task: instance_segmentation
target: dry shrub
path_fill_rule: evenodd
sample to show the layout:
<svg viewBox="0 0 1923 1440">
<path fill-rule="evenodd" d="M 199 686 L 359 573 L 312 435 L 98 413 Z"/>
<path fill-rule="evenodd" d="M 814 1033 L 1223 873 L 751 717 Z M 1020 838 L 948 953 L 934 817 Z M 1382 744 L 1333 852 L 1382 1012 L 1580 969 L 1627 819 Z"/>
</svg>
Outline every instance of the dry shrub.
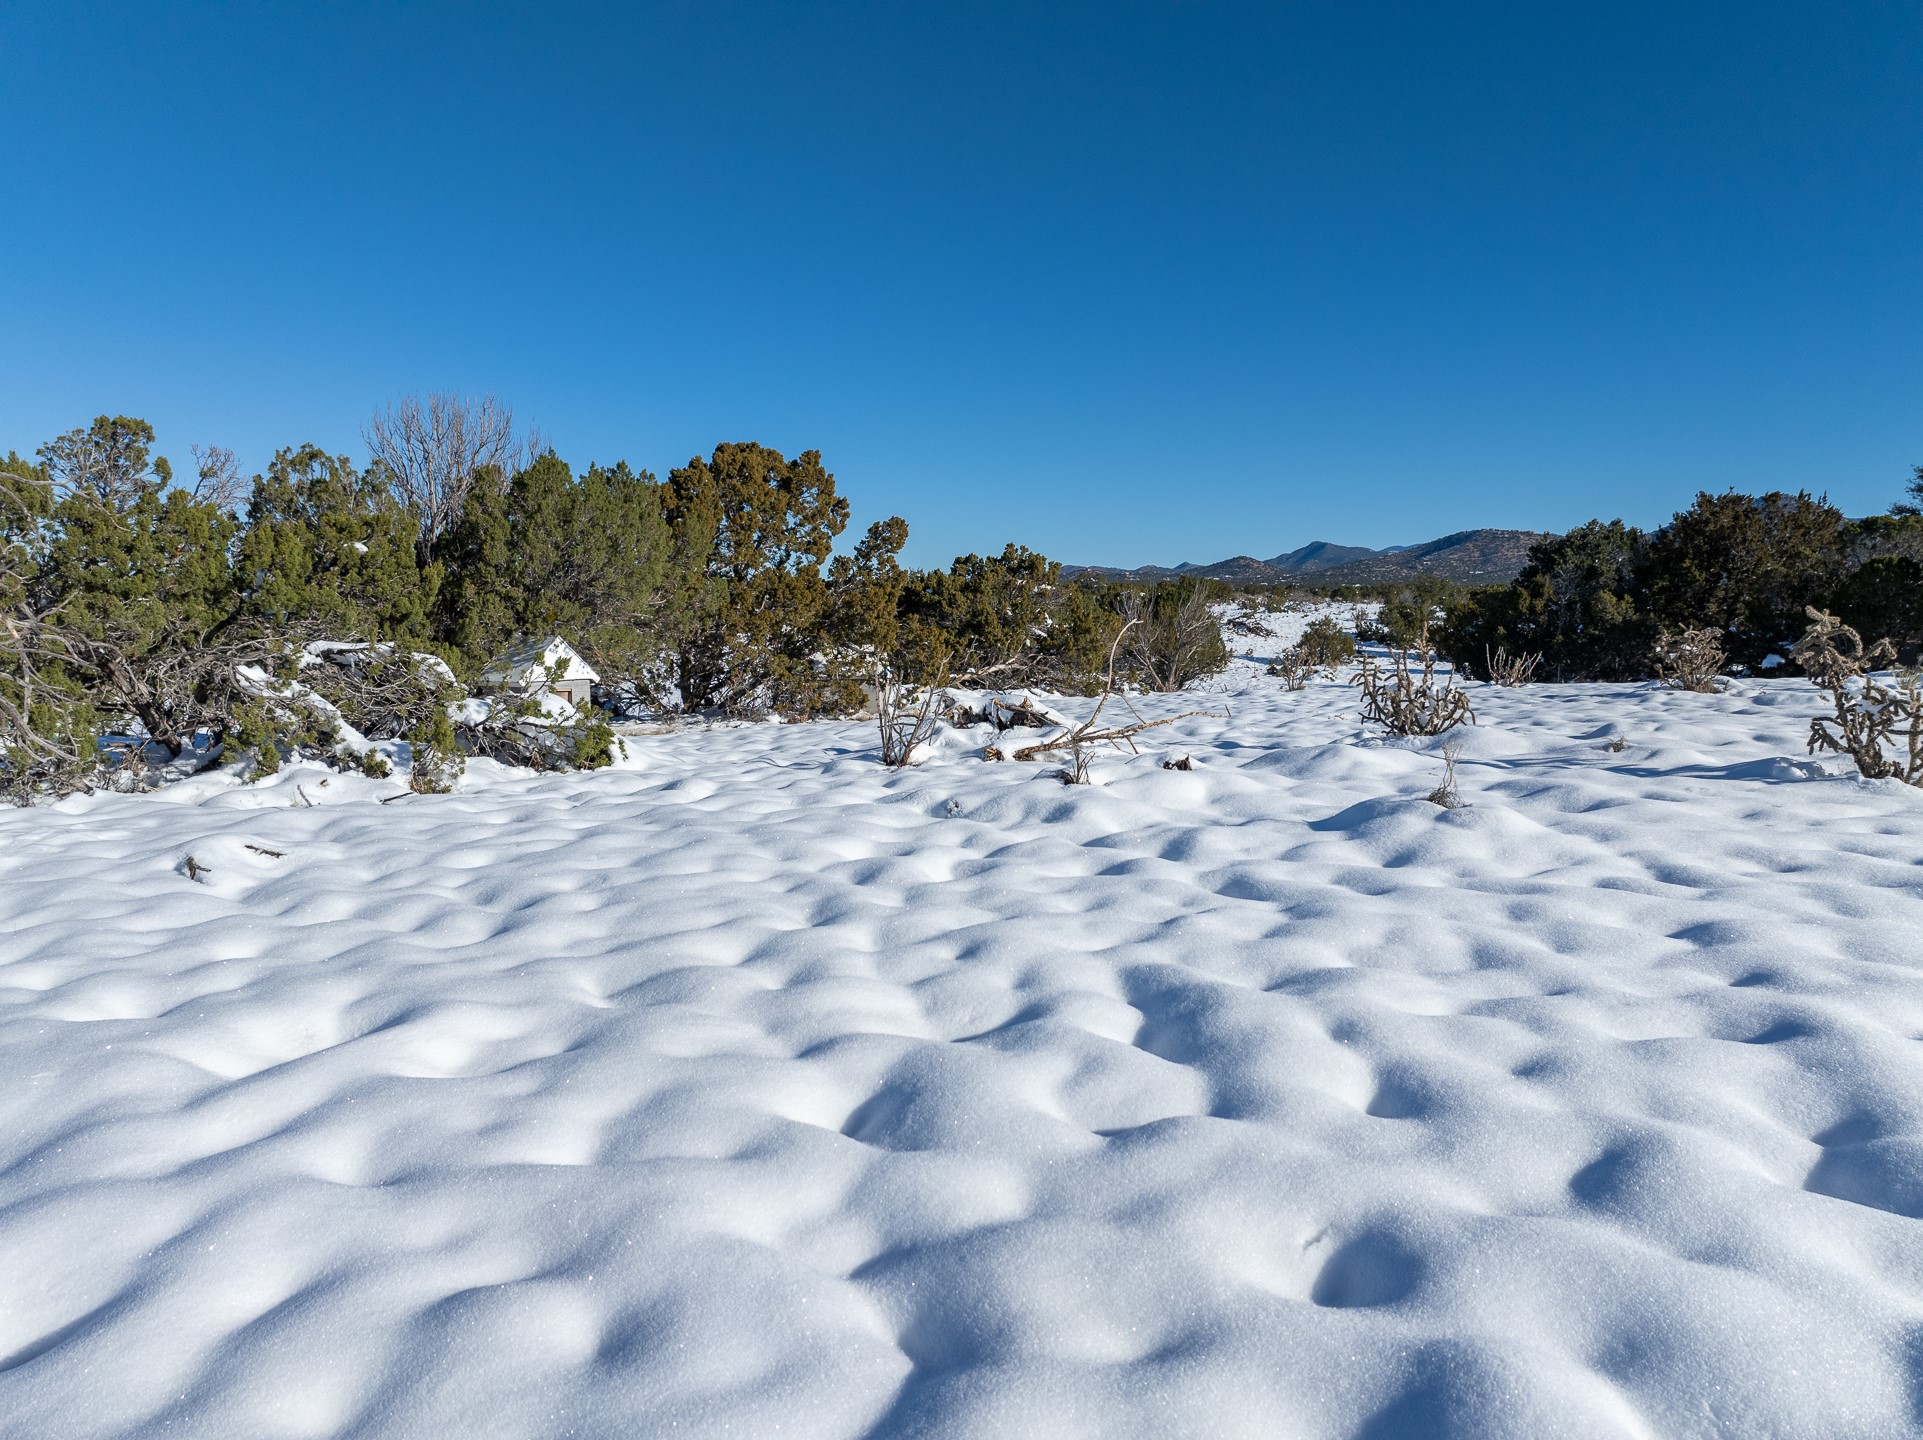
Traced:
<svg viewBox="0 0 1923 1440">
<path fill-rule="evenodd" d="M 1365 655 L 1350 683 L 1361 687 L 1363 698 L 1362 719 L 1382 726 L 1397 736 L 1433 736 L 1476 720 L 1467 695 L 1456 687 L 1453 673 L 1438 684 L 1436 677 L 1436 654 L 1425 642 L 1420 647 L 1421 667 L 1419 674 L 1412 669 L 1407 652 L 1393 652 L 1386 670 L 1371 657 Z"/>
<path fill-rule="evenodd" d="M 1539 652 L 1526 652 L 1512 657 L 1504 646 L 1490 652 L 1485 646 L 1485 672 L 1490 682 L 1501 687 L 1515 688 L 1529 685 L 1543 658 Z"/>
<path fill-rule="evenodd" d="M 880 674 L 875 680 L 876 717 L 880 738 L 880 762 L 891 768 L 902 768 L 913 763 L 916 750 L 932 736 L 943 715 L 947 703 L 944 691 L 946 669 L 944 664 L 938 683 L 924 688 L 918 700 L 910 699 L 907 688 L 891 673 Z"/>
<path fill-rule="evenodd" d="M 1035 761 L 1045 754 L 1066 752 L 1067 764 L 1056 774 L 1067 785 L 1089 784 L 1090 752 L 1103 744 L 1138 754 L 1133 737 L 1147 730 L 1211 712 L 1193 711 L 1152 721 L 1138 719 L 1132 725 L 1102 725 L 1102 714 L 1115 694 L 1115 667 L 1117 654 L 1130 627 L 1140 622 L 1128 620 L 1111 648 L 1104 688 L 1088 720 L 1062 729 L 1060 733 L 1045 740 L 1018 746 L 1003 744 L 987 747 L 983 756 L 991 760 Z"/>
<path fill-rule="evenodd" d="M 1657 675 L 1660 683 L 1670 688 L 1702 693 L 1718 693 L 1727 686 L 1722 671 L 1727 659 L 1721 632 L 1711 626 L 1674 632 L 1665 630 L 1657 641 L 1655 652 Z"/>
<path fill-rule="evenodd" d="M 1445 809 L 1459 809 L 1463 804 L 1456 786 L 1455 775 L 1461 752 L 1461 744 L 1453 739 L 1443 745 L 1441 753 L 1446 767 L 1441 783 L 1426 797 L 1429 802 Z"/>
<path fill-rule="evenodd" d="M 1900 672 L 1890 684 L 1877 678 L 1875 670 L 1895 664 L 1895 648 L 1888 638 L 1866 647 L 1859 633 L 1830 614 L 1813 608 L 1806 610 L 1812 623 L 1792 652 L 1792 657 L 1832 703 L 1834 715 L 1813 719 L 1808 746 L 1810 754 L 1822 749 L 1849 755 L 1865 778 L 1895 778 L 1913 786 L 1923 786 L 1923 676 L 1915 671 Z"/>
<path fill-rule="evenodd" d="M 1267 667 L 1267 674 L 1282 679 L 1286 691 L 1302 691 L 1318 669 L 1306 661 L 1299 648 L 1290 648 L 1277 655 Z"/>
</svg>

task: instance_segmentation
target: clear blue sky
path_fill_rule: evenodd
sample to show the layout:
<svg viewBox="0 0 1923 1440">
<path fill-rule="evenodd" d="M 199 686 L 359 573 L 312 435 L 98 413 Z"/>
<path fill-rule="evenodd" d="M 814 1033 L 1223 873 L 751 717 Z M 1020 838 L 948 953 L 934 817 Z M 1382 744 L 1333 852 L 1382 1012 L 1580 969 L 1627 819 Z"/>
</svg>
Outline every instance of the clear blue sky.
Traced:
<svg viewBox="0 0 1923 1440">
<path fill-rule="evenodd" d="M 1560 529 L 1597 513 L 1657 523 L 1702 487 L 1823 489 L 1853 514 L 1885 508 L 1923 455 L 1923 13 L 1899 0 L 1547 3 L 752 4 L 667 5 L 0 5 L 0 448 L 28 449 L 101 411 L 145 415 L 179 462 L 193 441 L 231 444 L 251 472 L 278 446 L 308 440 L 360 454 L 359 428 L 376 402 L 431 387 L 498 391 L 575 463 L 623 458 L 659 473 L 726 438 L 822 450 L 863 522 L 901 512 L 919 564 L 1018 540 L 1072 562 L 1144 563 L 1272 554 L 1316 538 L 1381 546 L 1481 525 Z"/>
</svg>

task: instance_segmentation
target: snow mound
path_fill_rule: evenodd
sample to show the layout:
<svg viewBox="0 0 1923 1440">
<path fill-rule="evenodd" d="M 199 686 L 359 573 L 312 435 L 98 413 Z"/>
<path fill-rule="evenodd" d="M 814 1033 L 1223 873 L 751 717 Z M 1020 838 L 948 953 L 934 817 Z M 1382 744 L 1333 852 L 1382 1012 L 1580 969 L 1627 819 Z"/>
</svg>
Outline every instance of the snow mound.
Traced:
<svg viewBox="0 0 1923 1440">
<path fill-rule="evenodd" d="M 981 762 L 990 729 L 941 729 L 918 768 L 877 766 L 872 726 L 816 724 L 688 730 L 634 740 L 636 767 L 545 777 L 478 762 L 454 796 L 295 766 L 254 788 L 208 773 L 149 797 L 98 795 L 0 815 L 0 1430 L 24 1436 L 716 1436 L 1895 1437 L 1923 1425 L 1923 795 L 1809 764 L 1800 745 L 1818 698 L 1800 681 L 1742 680 L 1718 696 L 1618 687 L 1480 688 L 1456 773 L 1465 808 L 1438 809 L 1439 745 L 1364 737 L 1344 686 L 1284 692 L 1255 658 L 1205 686 L 1213 711 L 1154 732 L 1142 755 L 1097 758 L 1098 787 L 1063 787 L 1041 766 Z M 1197 708 L 1192 695 L 1134 699 L 1149 717 Z M 1052 716 L 1082 717 L 1090 702 L 1047 697 Z"/>
</svg>

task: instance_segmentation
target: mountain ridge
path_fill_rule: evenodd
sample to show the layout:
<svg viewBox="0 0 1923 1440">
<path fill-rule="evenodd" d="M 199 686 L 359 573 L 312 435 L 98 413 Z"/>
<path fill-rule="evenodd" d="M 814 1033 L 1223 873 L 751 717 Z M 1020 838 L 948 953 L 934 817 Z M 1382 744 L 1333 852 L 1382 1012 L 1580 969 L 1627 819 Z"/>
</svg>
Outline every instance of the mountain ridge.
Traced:
<svg viewBox="0 0 1923 1440">
<path fill-rule="evenodd" d="M 1063 565 L 1063 575 L 1090 574 L 1106 579 L 1145 582 L 1193 575 L 1234 584 L 1272 584 L 1306 580 L 1319 585 L 1394 583 L 1427 574 L 1469 585 L 1504 584 L 1514 579 L 1526 561 L 1529 547 L 1548 536 L 1542 532 L 1483 528 L 1456 532 L 1427 542 L 1376 549 L 1316 541 L 1264 560 L 1245 554 L 1206 564 L 1187 562 L 1171 567 L 1153 565 L 1130 568 L 1090 565 Z"/>
</svg>

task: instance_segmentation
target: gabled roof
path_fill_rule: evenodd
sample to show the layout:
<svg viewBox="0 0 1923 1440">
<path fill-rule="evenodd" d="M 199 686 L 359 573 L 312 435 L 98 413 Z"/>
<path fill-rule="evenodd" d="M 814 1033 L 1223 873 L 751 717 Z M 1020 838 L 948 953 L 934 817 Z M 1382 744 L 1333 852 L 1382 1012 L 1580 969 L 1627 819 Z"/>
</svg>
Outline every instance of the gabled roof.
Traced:
<svg viewBox="0 0 1923 1440">
<path fill-rule="evenodd" d="M 488 685 L 521 686 L 538 684 L 551 685 L 567 681 L 597 682 L 600 677 L 567 642 L 558 636 L 520 641 L 490 663 L 481 675 L 481 682 Z"/>
</svg>

